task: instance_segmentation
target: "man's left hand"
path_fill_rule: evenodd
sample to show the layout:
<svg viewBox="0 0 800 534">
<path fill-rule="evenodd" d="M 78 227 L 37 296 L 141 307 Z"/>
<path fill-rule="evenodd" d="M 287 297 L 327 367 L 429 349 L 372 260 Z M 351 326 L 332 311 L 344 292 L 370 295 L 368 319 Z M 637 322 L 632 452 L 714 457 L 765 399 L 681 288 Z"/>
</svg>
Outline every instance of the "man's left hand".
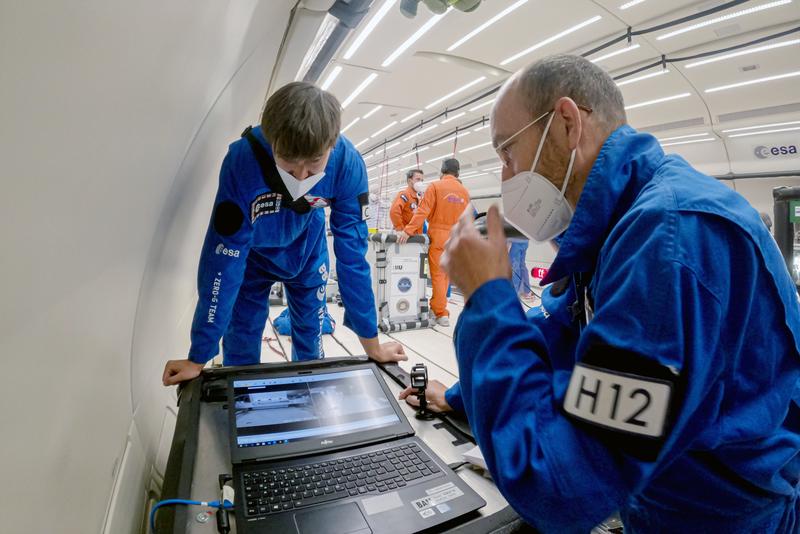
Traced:
<svg viewBox="0 0 800 534">
<path fill-rule="evenodd" d="M 471 210 L 465 210 L 458 222 L 453 228 L 441 259 L 441 265 L 452 281 L 461 291 L 466 301 L 481 286 L 488 281 L 500 278 L 511 279 L 511 270 L 502 219 L 497 206 L 493 205 L 487 213 L 487 239 L 482 238 L 474 224 L 474 218 Z"/>
<path fill-rule="evenodd" d="M 406 231 L 402 231 L 397 234 L 397 243 L 400 244 L 405 244 L 411 236 L 411 235 L 405 232 Z"/>
<path fill-rule="evenodd" d="M 370 358 L 380 363 L 387 363 L 403 361 L 408 359 L 401 344 L 397 342 L 389 342 L 380 344 L 376 353 L 368 355 Z"/>
</svg>

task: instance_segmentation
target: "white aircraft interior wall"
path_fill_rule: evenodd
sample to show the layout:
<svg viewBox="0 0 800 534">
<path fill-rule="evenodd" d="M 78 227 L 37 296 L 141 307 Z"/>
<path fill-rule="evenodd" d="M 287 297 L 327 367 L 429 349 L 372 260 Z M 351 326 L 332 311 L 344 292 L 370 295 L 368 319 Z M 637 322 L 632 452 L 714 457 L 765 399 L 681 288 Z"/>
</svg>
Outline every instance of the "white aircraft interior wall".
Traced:
<svg viewBox="0 0 800 534">
<path fill-rule="evenodd" d="M 249 124 L 257 121 L 294 1 L 176 2 L 3 2 L 0 6 L 0 103 L 0 147 L 5 194 L 0 201 L 4 216 L 2 272 L 7 283 L 0 308 L 4 323 L 0 337 L 6 377 L 2 391 L 2 490 L 4 532 L 140 532 L 150 468 L 162 472 L 172 432 L 166 406 L 175 404 L 159 379 L 165 358 L 186 355 L 198 252 L 208 220 L 220 164 L 228 144 Z"/>
</svg>

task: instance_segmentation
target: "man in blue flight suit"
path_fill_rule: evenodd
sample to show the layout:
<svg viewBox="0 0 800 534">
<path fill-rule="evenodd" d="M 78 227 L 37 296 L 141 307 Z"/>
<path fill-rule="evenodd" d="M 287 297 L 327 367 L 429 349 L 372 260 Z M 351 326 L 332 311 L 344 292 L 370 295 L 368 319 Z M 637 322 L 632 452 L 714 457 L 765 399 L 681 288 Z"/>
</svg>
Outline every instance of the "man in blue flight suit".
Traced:
<svg viewBox="0 0 800 534">
<path fill-rule="evenodd" d="M 677 156 L 666 156 L 655 138 L 627 126 L 622 96 L 610 76 L 590 62 L 574 55 L 544 58 L 514 75 L 500 90 L 491 118 L 493 142 L 504 165 L 501 184 L 505 219 L 531 238 L 542 242 L 560 235 L 560 249 L 543 284 L 567 278 L 575 299 L 554 304 L 570 315 L 570 329 L 554 334 L 550 323 L 526 320 L 511 283 L 505 237 L 497 206 L 488 213 L 488 239 L 481 239 L 468 213 L 454 229 L 444 255 L 445 267 L 468 301 L 454 332 L 460 375 L 460 400 L 493 477 L 504 496 L 523 518 L 545 532 L 585 532 L 618 509 L 628 532 L 798 532 L 800 472 L 800 305 L 779 251 L 756 212 L 739 194 L 698 172 Z M 555 350 L 554 336 L 571 336 L 572 348 Z M 448 403 L 458 404 L 452 391 Z"/>
<path fill-rule="evenodd" d="M 357 333 L 367 355 L 376 361 L 387 362 L 407 359 L 400 343 L 378 343 L 376 314 L 366 253 L 367 247 L 368 188 L 364 161 L 348 139 L 340 135 L 340 104 L 332 95 L 308 83 L 294 82 L 281 88 L 269 98 L 262 117 L 261 128 L 247 129 L 241 139 L 231 144 L 222 166 L 214 209 L 202 250 L 198 275 L 199 298 L 193 321 L 188 359 L 168 361 L 164 371 L 163 383 L 168 386 L 197 376 L 205 363 L 217 354 L 221 337 L 225 365 L 255 364 L 260 361 L 261 337 L 268 314 L 268 299 L 272 283 L 282 282 L 286 290 L 292 328 L 292 360 L 310 360 L 324 357 L 321 336 L 329 268 L 324 207 L 330 207 L 330 225 L 333 236 L 340 290 L 345 307 L 344 324 Z"/>
</svg>

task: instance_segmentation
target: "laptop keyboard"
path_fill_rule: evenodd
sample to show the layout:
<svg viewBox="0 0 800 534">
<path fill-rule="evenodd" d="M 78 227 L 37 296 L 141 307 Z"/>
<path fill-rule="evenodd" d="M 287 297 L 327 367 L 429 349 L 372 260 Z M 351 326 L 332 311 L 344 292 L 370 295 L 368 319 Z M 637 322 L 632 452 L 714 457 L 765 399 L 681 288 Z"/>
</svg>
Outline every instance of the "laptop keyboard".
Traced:
<svg viewBox="0 0 800 534">
<path fill-rule="evenodd" d="M 412 482 L 436 476 L 441 470 L 429 456 L 415 443 L 399 446 L 334 460 L 284 468 L 267 468 L 260 471 L 246 472 L 243 476 L 246 516 L 254 516 L 285 511 L 358 495 L 382 493 L 403 487 Z"/>
</svg>

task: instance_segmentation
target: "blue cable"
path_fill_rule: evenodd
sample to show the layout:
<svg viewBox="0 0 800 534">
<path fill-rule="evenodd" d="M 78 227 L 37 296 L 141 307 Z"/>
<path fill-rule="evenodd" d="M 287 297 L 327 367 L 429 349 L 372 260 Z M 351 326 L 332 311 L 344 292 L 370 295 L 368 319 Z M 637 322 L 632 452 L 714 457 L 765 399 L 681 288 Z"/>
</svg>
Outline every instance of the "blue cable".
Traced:
<svg viewBox="0 0 800 534">
<path fill-rule="evenodd" d="M 157 510 L 161 507 L 167 505 L 181 504 L 186 505 L 194 505 L 207 506 L 215 508 L 219 508 L 232 509 L 234 504 L 227 500 L 226 500 L 221 503 L 217 500 L 213 501 L 201 501 L 182 499 L 168 499 L 157 502 L 153 507 L 150 514 L 150 524 L 151 530 L 154 534 L 156 532 L 155 525 L 155 518 Z"/>
</svg>

